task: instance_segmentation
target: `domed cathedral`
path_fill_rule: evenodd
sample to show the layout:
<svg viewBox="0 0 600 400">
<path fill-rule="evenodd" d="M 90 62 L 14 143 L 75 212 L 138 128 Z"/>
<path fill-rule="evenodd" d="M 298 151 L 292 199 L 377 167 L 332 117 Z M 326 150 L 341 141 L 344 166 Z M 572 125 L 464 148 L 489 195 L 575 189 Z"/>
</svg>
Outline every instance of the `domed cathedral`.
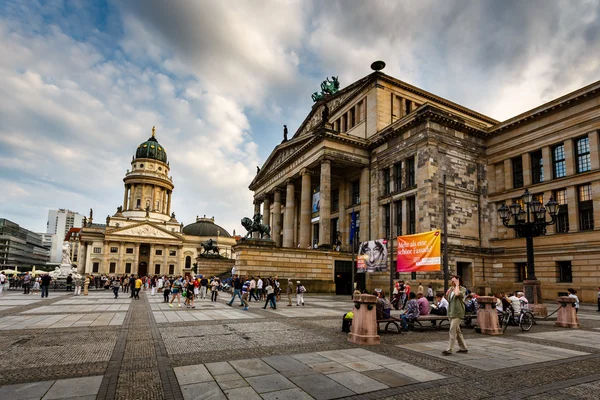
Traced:
<svg viewBox="0 0 600 400">
<path fill-rule="evenodd" d="M 151 137 L 139 145 L 123 180 L 124 184 L 123 204 L 118 207 L 115 214 L 106 216 L 105 224 L 94 223 L 93 210 L 84 222 L 84 226 L 81 232 L 81 242 L 83 247 L 82 272 L 90 274 L 113 275 L 133 274 L 138 275 L 183 275 L 190 273 L 199 256 L 203 253 L 207 243 L 211 244 L 213 256 L 217 254 L 227 258 L 232 258 L 231 246 L 235 245 L 235 239 L 223 228 L 214 223 L 214 218 L 196 218 L 196 222 L 186 226 L 179 222 L 171 208 L 172 195 L 174 187 L 166 150 L 157 140 L 154 126 Z"/>
</svg>

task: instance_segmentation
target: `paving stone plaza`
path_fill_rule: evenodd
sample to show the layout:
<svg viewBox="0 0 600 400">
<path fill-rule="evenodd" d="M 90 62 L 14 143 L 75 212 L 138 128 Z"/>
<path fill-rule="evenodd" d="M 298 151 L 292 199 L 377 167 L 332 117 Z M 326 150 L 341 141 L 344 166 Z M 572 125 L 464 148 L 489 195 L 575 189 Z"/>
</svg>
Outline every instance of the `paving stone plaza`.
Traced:
<svg viewBox="0 0 600 400">
<path fill-rule="evenodd" d="M 527 334 L 511 326 L 503 336 L 485 336 L 464 328 L 469 353 L 442 356 L 448 337 L 448 329 L 417 331 L 399 334 L 382 333 L 380 346 L 360 347 L 349 343 L 341 329 L 341 316 L 352 308 L 349 297 L 307 295 L 305 307 L 287 307 L 283 298 L 276 310 L 263 310 L 264 303 L 251 302 L 249 311 L 243 311 L 236 301 L 231 308 L 224 303 L 230 298 L 223 293 L 217 302 L 197 300 L 195 309 L 171 307 L 162 302 L 162 295 L 142 292 L 140 300 L 132 300 L 126 292 L 116 299 L 107 291 L 98 290 L 84 296 L 73 297 L 65 292 L 52 291 L 47 299 L 6 290 L 0 300 L 0 399 L 329 399 L 342 398 L 365 399 L 431 399 L 435 398 L 458 399 L 597 399 L 600 388 L 600 316 L 595 307 L 583 305 L 579 313 L 582 330 L 557 329 L 552 321 L 541 321 Z M 550 312 L 558 307 L 547 303 Z"/>
</svg>

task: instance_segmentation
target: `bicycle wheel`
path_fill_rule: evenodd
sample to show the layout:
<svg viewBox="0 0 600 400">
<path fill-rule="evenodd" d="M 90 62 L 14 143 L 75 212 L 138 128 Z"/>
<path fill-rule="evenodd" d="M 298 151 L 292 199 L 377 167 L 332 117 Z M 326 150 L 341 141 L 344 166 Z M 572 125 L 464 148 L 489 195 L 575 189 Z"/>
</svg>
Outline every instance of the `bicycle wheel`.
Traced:
<svg viewBox="0 0 600 400">
<path fill-rule="evenodd" d="M 528 312 L 521 314 L 519 325 L 522 331 L 529 331 L 531 328 L 533 324 L 533 318 L 534 318 L 532 314 Z"/>
<path fill-rule="evenodd" d="M 502 318 L 501 330 L 503 334 L 505 332 L 509 323 L 510 316 L 509 313 L 505 313 Z"/>
</svg>

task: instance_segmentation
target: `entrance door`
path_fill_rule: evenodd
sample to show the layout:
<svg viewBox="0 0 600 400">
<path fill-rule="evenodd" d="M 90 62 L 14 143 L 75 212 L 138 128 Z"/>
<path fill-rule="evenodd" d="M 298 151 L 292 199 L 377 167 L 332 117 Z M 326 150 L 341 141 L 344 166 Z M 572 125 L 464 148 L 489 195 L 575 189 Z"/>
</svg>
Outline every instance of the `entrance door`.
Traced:
<svg viewBox="0 0 600 400">
<path fill-rule="evenodd" d="M 335 260 L 335 275 L 336 295 L 351 295 L 353 291 L 352 288 L 352 270 L 351 272 L 352 263 L 349 261 L 345 261 Z"/>
<path fill-rule="evenodd" d="M 139 277 L 147 275 L 148 269 L 148 264 L 145 262 L 140 262 L 138 268 L 138 275 Z"/>
<path fill-rule="evenodd" d="M 461 277 L 462 281 L 462 285 L 470 290 L 473 290 L 472 285 L 473 285 L 472 274 L 472 263 L 468 262 L 457 262 L 457 274 Z"/>
</svg>

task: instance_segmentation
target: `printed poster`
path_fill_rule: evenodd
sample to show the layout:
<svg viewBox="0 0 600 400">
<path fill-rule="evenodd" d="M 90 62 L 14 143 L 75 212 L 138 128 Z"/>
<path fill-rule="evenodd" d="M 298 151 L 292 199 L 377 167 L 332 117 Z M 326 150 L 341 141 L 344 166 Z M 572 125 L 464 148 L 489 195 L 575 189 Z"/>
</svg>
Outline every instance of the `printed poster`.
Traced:
<svg viewBox="0 0 600 400">
<path fill-rule="evenodd" d="M 387 239 L 380 239 L 366 242 L 361 242 L 359 248 L 357 259 L 357 273 L 372 272 L 379 272 L 387 270 L 387 262 L 388 258 L 387 251 Z"/>
<path fill-rule="evenodd" d="M 404 272 L 439 271 L 441 267 L 441 230 L 435 230 L 433 231 L 417 234 L 401 236 L 397 238 L 398 242 L 397 253 L 397 272 Z"/>
</svg>

